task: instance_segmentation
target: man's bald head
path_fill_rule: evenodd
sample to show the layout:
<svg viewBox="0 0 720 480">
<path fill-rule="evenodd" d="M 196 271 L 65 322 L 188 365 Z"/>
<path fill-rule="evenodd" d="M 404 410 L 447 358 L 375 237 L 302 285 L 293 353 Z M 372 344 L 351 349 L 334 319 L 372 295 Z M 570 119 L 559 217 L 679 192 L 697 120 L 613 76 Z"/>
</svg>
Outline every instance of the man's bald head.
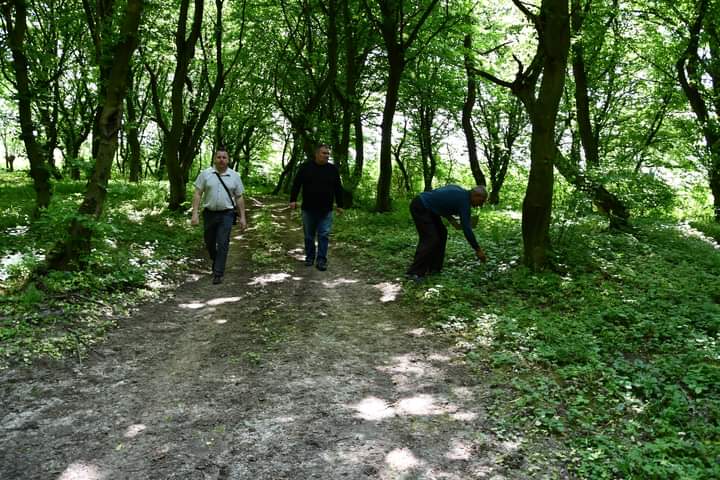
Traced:
<svg viewBox="0 0 720 480">
<path fill-rule="evenodd" d="M 472 207 L 482 206 L 487 199 L 488 195 L 486 188 L 483 186 L 477 186 L 472 188 L 470 192 L 470 197 Z"/>
</svg>

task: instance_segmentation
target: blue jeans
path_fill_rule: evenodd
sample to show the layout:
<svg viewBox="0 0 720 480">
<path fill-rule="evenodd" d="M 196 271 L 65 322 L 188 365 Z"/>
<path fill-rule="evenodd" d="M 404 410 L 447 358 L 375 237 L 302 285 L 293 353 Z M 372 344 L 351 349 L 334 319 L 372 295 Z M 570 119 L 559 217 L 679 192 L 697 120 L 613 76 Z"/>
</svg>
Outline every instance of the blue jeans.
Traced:
<svg viewBox="0 0 720 480">
<path fill-rule="evenodd" d="M 333 211 L 325 212 L 302 210 L 302 216 L 304 231 L 304 243 L 305 247 L 306 261 L 313 261 L 317 258 L 318 261 L 326 262 L 329 242 L 329 233 L 330 235 L 333 219 Z M 315 238 L 317 235 L 317 256 L 316 249 Z"/>
<path fill-rule="evenodd" d="M 212 211 L 207 209 L 203 211 L 204 237 L 205 244 L 213 264 L 212 270 L 215 276 L 223 276 L 228 252 L 231 229 L 234 217 L 233 210 L 221 211 Z"/>
</svg>

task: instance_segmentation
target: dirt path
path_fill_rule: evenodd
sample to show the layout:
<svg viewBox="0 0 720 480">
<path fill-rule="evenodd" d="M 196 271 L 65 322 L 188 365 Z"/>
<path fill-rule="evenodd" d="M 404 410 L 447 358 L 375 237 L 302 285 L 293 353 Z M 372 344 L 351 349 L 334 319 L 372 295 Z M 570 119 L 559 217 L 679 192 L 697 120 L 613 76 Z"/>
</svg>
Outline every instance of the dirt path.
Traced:
<svg viewBox="0 0 720 480">
<path fill-rule="evenodd" d="M 422 330 L 416 313 L 396 300 L 401 286 L 354 270 L 341 245 L 331 245 L 329 271 L 305 267 L 296 259 L 302 247 L 301 231 L 282 205 L 253 206 L 253 210 L 272 207 L 274 220 L 293 227 L 280 241 L 289 268 L 265 267 L 253 259 L 253 249 L 268 243 L 252 230 L 234 241 L 225 283 L 218 290 L 204 273 L 182 285 L 163 303 L 146 305 L 118 329 L 82 364 L 48 365 L 3 372 L 0 376 L 2 400 L 0 407 L 0 479 L 412 479 L 475 479 L 562 478 L 562 473 L 534 463 L 522 442 L 497 439 L 483 406 L 492 391 L 469 373 L 444 340 Z"/>
</svg>

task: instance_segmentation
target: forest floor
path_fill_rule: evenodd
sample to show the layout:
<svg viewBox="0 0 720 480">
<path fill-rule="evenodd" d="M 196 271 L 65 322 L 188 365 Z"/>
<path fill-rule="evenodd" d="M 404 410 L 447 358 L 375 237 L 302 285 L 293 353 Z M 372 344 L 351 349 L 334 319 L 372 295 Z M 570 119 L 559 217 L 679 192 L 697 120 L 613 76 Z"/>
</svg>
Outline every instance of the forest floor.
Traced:
<svg viewBox="0 0 720 480">
<path fill-rule="evenodd" d="M 303 266 L 300 218 L 285 205 L 255 200 L 249 202 L 250 228 L 241 234 L 235 230 L 224 284 L 213 286 L 206 263 L 162 301 L 143 305 L 85 358 L 37 364 L 0 371 L 0 479 L 389 479 L 512 479 L 569 478 L 563 467 L 552 460 L 555 447 L 549 440 L 539 442 L 504 432 L 488 412 L 492 402 L 503 402 L 504 386 L 483 384 L 483 374 L 467 365 L 449 338 L 423 328 L 421 309 L 402 299 L 402 282 L 354 268 L 350 250 L 332 241 L 327 272 Z M 279 237 L 266 239 L 251 225 L 255 214 L 269 208 Z M 257 254 L 268 247 L 270 239 L 283 247 L 270 256 Z"/>
</svg>

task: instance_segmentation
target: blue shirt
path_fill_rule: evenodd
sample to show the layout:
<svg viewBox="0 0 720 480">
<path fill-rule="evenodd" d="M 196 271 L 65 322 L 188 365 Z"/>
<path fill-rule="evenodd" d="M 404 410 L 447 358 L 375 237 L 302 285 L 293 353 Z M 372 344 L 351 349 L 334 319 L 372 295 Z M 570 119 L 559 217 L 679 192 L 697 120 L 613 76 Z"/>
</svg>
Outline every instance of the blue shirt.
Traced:
<svg viewBox="0 0 720 480">
<path fill-rule="evenodd" d="M 465 237 L 474 250 L 478 250 L 479 246 L 472 230 L 470 219 L 470 191 L 464 189 L 456 185 L 449 185 L 429 192 L 423 192 L 419 195 L 421 201 L 426 208 L 437 215 L 447 217 L 454 215 L 459 215 Z"/>
</svg>

